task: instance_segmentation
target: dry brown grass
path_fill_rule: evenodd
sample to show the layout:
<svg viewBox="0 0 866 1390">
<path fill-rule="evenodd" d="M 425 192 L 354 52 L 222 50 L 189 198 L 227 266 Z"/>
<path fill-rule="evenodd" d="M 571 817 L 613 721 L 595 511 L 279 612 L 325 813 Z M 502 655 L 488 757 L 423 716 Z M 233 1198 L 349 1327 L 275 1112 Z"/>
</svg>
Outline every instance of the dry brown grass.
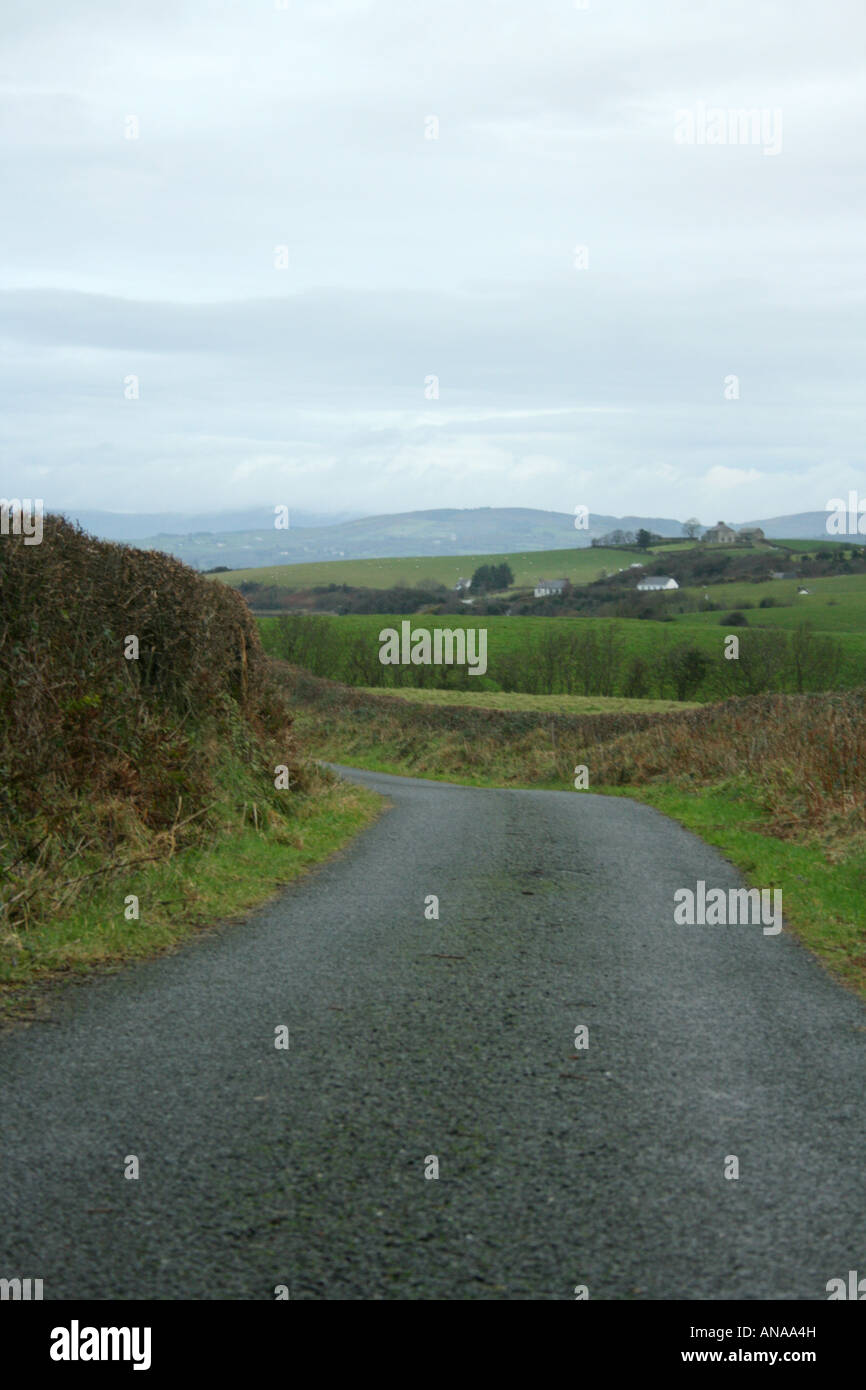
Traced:
<svg viewBox="0 0 866 1390">
<path fill-rule="evenodd" d="M 783 836 L 808 830 L 823 834 L 843 827 L 847 837 L 866 831 L 866 688 L 852 691 L 797 695 L 765 695 L 734 699 L 679 715 L 636 734 L 627 734 L 596 749 L 593 764 L 597 780 L 611 785 L 638 784 L 661 780 L 684 785 L 704 786 L 744 777 L 762 789 L 770 832 Z"/>
<path fill-rule="evenodd" d="M 502 785 L 572 785 L 574 766 L 587 764 L 592 787 L 659 783 L 695 789 L 743 779 L 764 798 L 765 830 L 779 837 L 810 835 L 850 842 L 866 832 L 866 689 L 803 695 L 769 694 L 736 698 L 686 711 L 572 715 L 480 710 L 463 706 L 424 705 L 387 696 L 369 695 L 281 664 L 275 664 L 297 707 L 313 751 L 332 758 L 368 753 L 422 775 L 479 777 Z"/>
</svg>

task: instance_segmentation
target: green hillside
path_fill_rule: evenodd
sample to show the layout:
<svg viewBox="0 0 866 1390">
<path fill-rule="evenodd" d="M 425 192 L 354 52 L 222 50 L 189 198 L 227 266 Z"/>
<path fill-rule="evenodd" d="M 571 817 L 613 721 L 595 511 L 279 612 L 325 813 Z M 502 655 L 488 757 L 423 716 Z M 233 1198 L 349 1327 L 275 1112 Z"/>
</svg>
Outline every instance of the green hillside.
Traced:
<svg viewBox="0 0 866 1390">
<path fill-rule="evenodd" d="M 246 581 L 295 589 L 307 588 L 334 583 L 374 588 L 389 588 L 397 586 L 420 586 L 429 579 L 453 588 L 459 577 L 470 577 L 479 565 L 509 563 L 515 578 L 515 588 L 533 585 L 540 578 L 568 578 L 575 584 L 586 584 L 598 578 L 604 570 L 615 571 L 641 559 L 635 552 L 604 548 L 571 548 L 545 551 L 469 555 L 348 560 L 286 565 L 232 571 L 212 577 L 235 587 Z"/>
<path fill-rule="evenodd" d="M 806 619 L 817 632 L 866 634 L 866 574 L 851 574 L 800 580 L 780 580 L 757 584 L 748 582 L 681 589 L 680 593 L 700 599 L 706 593 L 721 607 L 719 612 L 693 612 L 676 616 L 676 623 L 692 627 L 718 626 L 723 615 L 742 608 L 750 627 L 794 629 Z M 773 600 L 780 606 L 764 608 L 759 607 L 762 600 Z M 807 594 L 798 594 L 800 587 L 810 590 Z"/>
<path fill-rule="evenodd" d="M 638 562 L 651 568 L 664 573 L 665 559 L 701 547 L 700 543 L 678 542 L 667 539 L 641 553 L 634 549 L 591 547 L 452 555 L 416 556 L 317 561 L 232 570 L 212 577 L 234 588 L 246 582 L 296 590 L 336 584 L 370 588 L 419 587 L 430 581 L 453 588 L 460 577 L 470 577 L 479 565 L 507 563 L 514 572 L 516 589 L 533 585 L 541 578 L 568 578 L 574 585 L 583 585 Z M 796 556 L 834 550 L 834 542 L 778 541 L 771 544 L 713 548 L 715 553 L 747 554 L 761 551 L 777 554 L 780 569 L 796 564 Z"/>
</svg>

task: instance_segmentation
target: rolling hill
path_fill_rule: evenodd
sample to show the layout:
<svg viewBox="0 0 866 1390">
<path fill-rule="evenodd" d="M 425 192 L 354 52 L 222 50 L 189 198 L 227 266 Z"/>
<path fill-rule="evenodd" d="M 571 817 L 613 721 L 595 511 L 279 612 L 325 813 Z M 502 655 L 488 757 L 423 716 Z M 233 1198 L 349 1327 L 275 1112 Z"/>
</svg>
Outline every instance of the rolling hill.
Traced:
<svg viewBox="0 0 866 1390">
<path fill-rule="evenodd" d="M 682 537 L 682 523 L 674 518 L 658 516 L 615 516 L 590 512 L 586 529 L 576 529 L 574 513 L 527 508 L 490 507 L 437 509 L 364 517 L 343 512 L 329 515 L 289 509 L 289 528 L 275 529 L 273 507 L 262 506 L 220 513 L 155 513 L 141 516 L 69 509 L 65 514 L 96 536 L 167 553 L 202 571 L 223 565 L 234 570 L 341 560 L 463 556 L 467 565 L 474 557 L 549 550 L 579 550 L 615 529 L 636 532 L 642 527 L 661 537 Z M 761 525 L 769 539 L 827 540 L 825 512 L 816 511 L 739 525 Z"/>
</svg>

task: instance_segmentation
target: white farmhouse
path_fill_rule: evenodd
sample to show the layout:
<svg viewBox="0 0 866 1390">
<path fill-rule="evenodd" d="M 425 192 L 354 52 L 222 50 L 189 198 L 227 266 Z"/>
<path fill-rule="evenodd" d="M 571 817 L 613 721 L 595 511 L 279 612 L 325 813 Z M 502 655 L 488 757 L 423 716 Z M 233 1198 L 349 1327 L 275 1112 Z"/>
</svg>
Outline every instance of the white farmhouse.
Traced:
<svg viewBox="0 0 866 1390">
<path fill-rule="evenodd" d="M 674 578 L 665 576 L 647 576 L 639 581 L 637 585 L 637 591 L 650 592 L 668 590 L 676 590 L 679 586 L 677 582 Z"/>
<path fill-rule="evenodd" d="M 562 579 L 548 580 L 541 578 L 537 583 L 534 589 L 534 596 L 536 598 L 554 595 L 560 595 L 565 592 L 568 582 L 566 579 Z"/>
</svg>

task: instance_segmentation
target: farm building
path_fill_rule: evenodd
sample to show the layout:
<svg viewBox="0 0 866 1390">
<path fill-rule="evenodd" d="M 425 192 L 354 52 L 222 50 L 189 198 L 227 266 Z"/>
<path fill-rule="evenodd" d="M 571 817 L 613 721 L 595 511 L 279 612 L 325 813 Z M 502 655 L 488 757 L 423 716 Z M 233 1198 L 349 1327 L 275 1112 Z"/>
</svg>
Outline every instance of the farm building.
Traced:
<svg viewBox="0 0 866 1390">
<path fill-rule="evenodd" d="M 666 576 L 647 576 L 639 581 L 637 585 L 637 590 L 643 592 L 650 592 L 668 590 L 675 590 L 679 587 L 678 583 L 674 578 Z"/>
<path fill-rule="evenodd" d="M 564 593 L 568 585 L 568 579 L 547 580 L 540 577 L 534 589 L 534 597 L 538 598 L 553 595 L 559 595 Z"/>
<path fill-rule="evenodd" d="M 733 544 L 737 542 L 738 538 L 737 532 L 720 520 L 715 527 L 707 529 L 702 538 L 702 543 L 722 545 Z"/>
</svg>

